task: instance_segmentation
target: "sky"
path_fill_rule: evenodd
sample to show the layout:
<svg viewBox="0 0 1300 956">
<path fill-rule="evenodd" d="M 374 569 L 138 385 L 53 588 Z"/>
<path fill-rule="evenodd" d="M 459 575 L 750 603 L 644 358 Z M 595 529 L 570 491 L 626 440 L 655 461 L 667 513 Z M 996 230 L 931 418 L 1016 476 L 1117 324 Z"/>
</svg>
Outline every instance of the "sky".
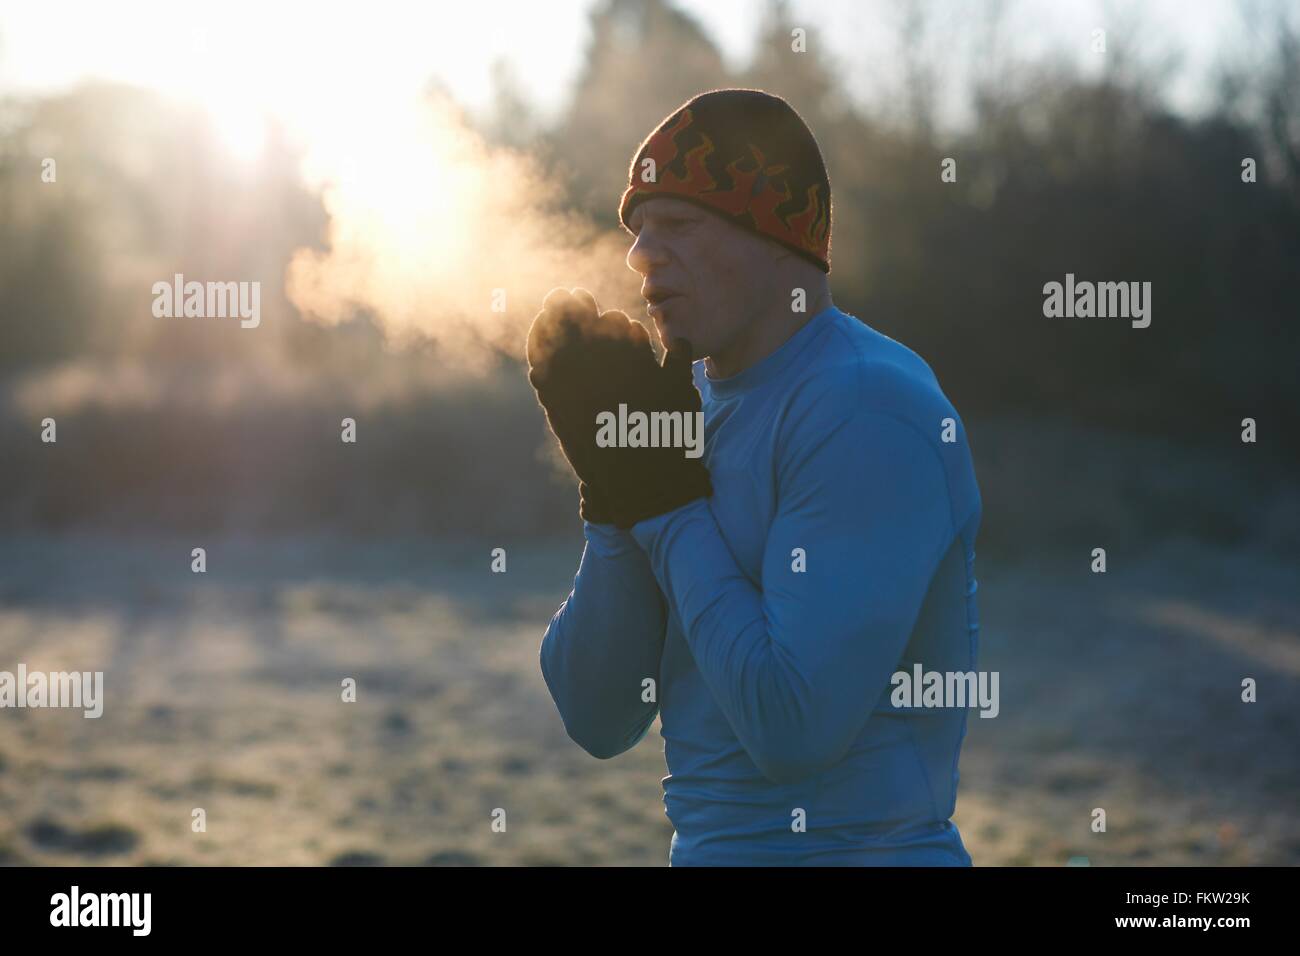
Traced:
<svg viewBox="0 0 1300 956">
<path fill-rule="evenodd" d="M 376 0 L 352 4 L 225 0 L 218 4 L 169 0 L 129 0 L 119 3 L 48 1 L 7 4 L 0 12 L 0 90 L 51 91 L 90 77 L 138 83 L 199 101 L 210 110 L 231 143 L 255 145 L 264 112 L 292 115 L 306 124 L 328 123 L 340 99 L 374 103 L 378 91 L 416 92 L 434 76 L 473 112 L 490 103 L 492 64 L 507 61 L 531 103 L 546 117 L 558 111 L 576 79 L 589 38 L 588 13 L 597 0 L 486 0 L 454 5 Z M 1139 48 L 1148 53 L 1182 50 L 1185 63 L 1167 93 L 1174 107 L 1195 113 L 1220 44 L 1240 29 L 1238 0 L 1009 0 L 1006 41 L 1018 57 L 1035 57 L 1056 49 L 1074 58 L 1085 71 L 1098 67 L 1089 49 L 1093 28 L 1133 32 Z M 894 0 L 789 0 L 794 23 L 815 28 L 856 95 L 878 91 L 891 81 L 891 65 L 897 63 L 889 24 L 897 19 L 899 6 Z M 730 63 L 739 67 L 751 56 L 765 0 L 681 0 L 676 4 L 703 24 Z M 940 25 L 936 49 L 943 56 L 943 38 L 977 28 L 983 6 L 982 0 L 932 0 L 924 4 Z"/>
</svg>

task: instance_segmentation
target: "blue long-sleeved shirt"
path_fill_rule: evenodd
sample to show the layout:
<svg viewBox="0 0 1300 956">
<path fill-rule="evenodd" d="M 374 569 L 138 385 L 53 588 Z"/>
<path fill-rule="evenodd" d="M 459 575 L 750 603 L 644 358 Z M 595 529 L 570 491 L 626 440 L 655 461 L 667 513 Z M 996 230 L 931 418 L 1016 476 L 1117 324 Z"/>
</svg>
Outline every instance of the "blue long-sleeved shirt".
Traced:
<svg viewBox="0 0 1300 956">
<path fill-rule="evenodd" d="M 813 317 L 776 351 L 734 377 L 710 380 L 701 361 L 693 368 L 705 415 L 705 454 L 715 494 L 624 530 L 585 523 L 586 544 L 572 592 L 551 621 L 540 648 L 543 675 L 571 738 L 596 757 L 609 758 L 632 747 L 660 715 L 668 774 L 663 780 L 666 812 L 675 829 L 670 851 L 671 865 L 969 865 L 970 859 L 950 818 L 955 808 L 958 754 L 966 731 L 966 709 L 892 706 L 894 672 L 975 670 L 978 626 L 973 565 L 981 502 L 963 426 L 926 363 L 907 348 L 833 307 Z"/>
</svg>

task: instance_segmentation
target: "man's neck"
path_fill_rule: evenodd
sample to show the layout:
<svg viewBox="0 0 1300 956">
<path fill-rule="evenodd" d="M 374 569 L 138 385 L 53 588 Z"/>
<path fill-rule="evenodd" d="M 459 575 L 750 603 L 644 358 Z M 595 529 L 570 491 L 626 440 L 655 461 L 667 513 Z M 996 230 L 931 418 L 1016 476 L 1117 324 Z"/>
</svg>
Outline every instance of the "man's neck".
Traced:
<svg viewBox="0 0 1300 956">
<path fill-rule="evenodd" d="M 750 325 L 748 334 L 725 351 L 707 356 L 705 366 L 708 377 L 714 379 L 729 378 L 751 367 L 777 350 L 812 319 L 833 304 L 828 290 L 817 295 L 805 312 L 796 313 L 779 307 L 769 314 L 760 317 Z"/>
</svg>

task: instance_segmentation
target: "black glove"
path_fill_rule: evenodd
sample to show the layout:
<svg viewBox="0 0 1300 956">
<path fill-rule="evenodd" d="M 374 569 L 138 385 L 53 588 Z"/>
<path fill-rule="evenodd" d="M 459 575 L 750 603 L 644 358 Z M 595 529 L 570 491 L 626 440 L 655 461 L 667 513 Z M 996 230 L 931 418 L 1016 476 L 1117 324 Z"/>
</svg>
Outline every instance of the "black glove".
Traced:
<svg viewBox="0 0 1300 956">
<path fill-rule="evenodd" d="M 601 314 L 593 297 L 585 289 L 555 290 L 548 294 L 530 329 L 527 344 L 529 378 L 564 453 L 579 478 L 580 512 L 584 520 L 629 528 L 638 521 L 674 509 L 694 499 L 712 494 L 708 473 L 700 459 L 685 458 L 684 449 L 669 447 L 597 447 L 597 414 L 607 411 L 616 415 L 621 402 L 631 411 L 696 413 L 702 406 L 691 376 L 691 349 L 685 339 L 678 339 L 668 351 L 662 368 L 655 360 L 646 329 L 616 309 Z"/>
</svg>

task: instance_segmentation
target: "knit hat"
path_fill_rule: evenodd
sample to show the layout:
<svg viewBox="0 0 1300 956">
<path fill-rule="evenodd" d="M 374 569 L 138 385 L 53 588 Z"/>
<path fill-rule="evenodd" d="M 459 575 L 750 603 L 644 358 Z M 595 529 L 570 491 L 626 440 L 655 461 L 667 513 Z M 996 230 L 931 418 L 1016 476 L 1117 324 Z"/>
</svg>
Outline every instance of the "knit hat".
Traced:
<svg viewBox="0 0 1300 956">
<path fill-rule="evenodd" d="M 626 227 L 635 206 L 646 199 L 665 196 L 690 201 L 794 250 L 828 273 L 831 223 L 830 187 L 824 162 L 815 137 L 799 115 L 783 98 L 753 89 L 721 89 L 700 94 L 683 104 L 660 124 L 640 146 L 630 166 L 629 185 L 621 199 L 619 217 Z"/>
</svg>

